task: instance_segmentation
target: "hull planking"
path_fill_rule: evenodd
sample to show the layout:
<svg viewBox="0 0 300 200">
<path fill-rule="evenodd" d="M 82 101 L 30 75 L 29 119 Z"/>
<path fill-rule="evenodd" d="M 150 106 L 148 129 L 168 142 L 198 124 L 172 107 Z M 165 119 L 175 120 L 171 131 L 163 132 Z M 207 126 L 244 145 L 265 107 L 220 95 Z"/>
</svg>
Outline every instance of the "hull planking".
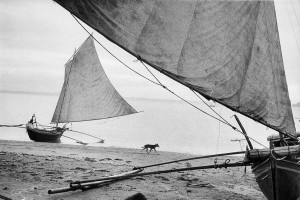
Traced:
<svg viewBox="0 0 300 200">
<path fill-rule="evenodd" d="M 300 199 L 300 165 L 299 161 L 291 159 L 281 159 L 283 160 L 273 158 L 270 154 L 270 157 L 263 161 L 258 163 L 254 164 L 252 168 L 254 175 L 255 173 L 256 180 L 261 190 L 267 198 L 269 200 L 296 200 Z"/>
</svg>

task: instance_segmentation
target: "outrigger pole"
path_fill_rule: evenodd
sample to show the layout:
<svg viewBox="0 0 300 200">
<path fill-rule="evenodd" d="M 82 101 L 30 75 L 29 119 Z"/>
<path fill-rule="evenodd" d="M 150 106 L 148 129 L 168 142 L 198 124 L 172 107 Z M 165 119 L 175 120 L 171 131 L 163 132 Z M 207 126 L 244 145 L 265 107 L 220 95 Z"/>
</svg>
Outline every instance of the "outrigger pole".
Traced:
<svg viewBox="0 0 300 200">
<path fill-rule="evenodd" d="M 104 140 L 95 136 L 85 133 L 77 131 L 67 129 L 69 130 L 66 131 L 69 131 L 82 134 L 87 135 L 94 138 L 99 139 L 99 143 L 103 143 L 104 141 Z"/>
<path fill-rule="evenodd" d="M 143 170 L 142 168 L 140 169 L 135 170 L 122 174 L 114 176 L 107 177 L 103 177 L 98 179 L 81 181 L 77 181 L 70 183 L 70 187 L 61 188 L 50 190 L 49 189 L 48 194 L 52 194 L 65 192 L 79 190 L 77 189 L 85 190 L 97 187 L 104 185 L 106 185 L 113 182 L 130 178 L 139 176 L 143 176 L 156 174 L 169 173 L 175 172 L 186 171 L 204 169 L 210 169 L 215 168 L 213 169 L 222 168 L 232 167 L 251 166 L 250 162 L 243 162 L 229 163 L 230 161 L 228 158 L 224 163 L 220 164 L 215 163 L 214 165 L 210 165 L 194 167 L 166 170 L 157 171 L 141 173 L 137 173 Z"/>
<path fill-rule="evenodd" d="M 226 159 L 224 163 L 220 164 L 217 164 L 217 160 L 214 161 L 214 165 L 210 165 L 194 167 L 176 169 L 157 171 L 148 172 L 142 173 L 138 173 L 145 169 L 150 167 L 168 164 L 183 161 L 192 160 L 206 158 L 221 156 L 240 154 L 246 153 L 246 151 L 235 152 L 225 153 L 210 155 L 196 157 L 178 160 L 167 162 L 150 165 L 146 166 L 138 167 L 134 167 L 133 170 L 125 173 L 112 176 L 104 177 L 97 179 L 81 181 L 77 181 L 71 182 L 69 187 L 59 188 L 48 191 L 48 194 L 62 193 L 64 192 L 80 190 L 86 190 L 106 185 L 122 180 L 134 177 L 141 176 L 156 174 L 168 173 L 193 170 L 217 168 L 237 167 L 246 166 L 251 166 L 250 162 L 245 162 L 243 161 L 234 163 L 230 163 L 230 159 Z"/>
<path fill-rule="evenodd" d="M 48 190 L 48 194 L 53 194 L 66 192 L 71 191 L 80 190 L 78 189 L 85 190 L 101 186 L 106 185 L 114 182 L 118 180 L 107 180 L 105 181 L 99 181 L 91 183 L 77 184 L 71 182 L 69 187 L 59 188 L 51 190 Z M 112 176 L 106 177 L 108 178 L 119 177 L 126 176 L 126 175 L 138 173 L 142 171 L 142 169 L 137 169 L 139 170 L 134 170 L 120 174 Z"/>
<path fill-rule="evenodd" d="M 193 167 L 174 169 L 168 170 L 164 170 L 158 171 L 148 172 L 137 174 L 128 175 L 116 177 L 105 177 L 97 179 L 92 180 L 78 181 L 73 182 L 72 184 L 80 184 L 84 183 L 100 181 L 109 180 L 119 180 L 127 178 L 132 178 L 132 177 L 149 175 L 156 174 L 168 173 L 186 171 L 196 170 L 205 169 L 216 169 L 220 168 L 237 167 L 249 166 L 251 165 L 249 161 L 249 163 L 239 162 L 233 163 L 229 163 L 230 161 L 228 158 L 224 163 L 220 164 L 209 165 L 203 166 Z"/>
<path fill-rule="evenodd" d="M 65 137 L 75 141 L 77 141 L 75 142 L 83 145 L 87 145 L 89 143 L 85 143 L 81 141 L 74 138 L 63 135 L 61 136 L 64 137 Z"/>
<path fill-rule="evenodd" d="M 189 158 L 178 160 L 171 161 L 167 162 L 161 163 L 150 165 L 138 167 L 134 167 L 133 169 L 143 169 L 155 166 L 158 166 L 167 164 L 176 163 L 178 162 L 191 160 L 207 158 L 222 156 L 231 155 L 241 154 L 245 154 L 247 152 L 245 151 L 237 151 L 239 152 L 235 152 L 225 153 L 217 154 L 202 156 L 197 157 Z"/>
</svg>

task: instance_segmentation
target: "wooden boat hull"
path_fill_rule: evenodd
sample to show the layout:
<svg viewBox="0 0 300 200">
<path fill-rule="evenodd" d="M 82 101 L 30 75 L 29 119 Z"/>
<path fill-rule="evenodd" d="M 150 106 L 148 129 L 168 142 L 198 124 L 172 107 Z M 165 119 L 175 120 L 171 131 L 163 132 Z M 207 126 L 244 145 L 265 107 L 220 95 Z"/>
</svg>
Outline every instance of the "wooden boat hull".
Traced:
<svg viewBox="0 0 300 200">
<path fill-rule="evenodd" d="M 267 198 L 269 200 L 300 200 L 300 164 L 295 160 L 287 160 L 285 159 L 281 160 L 275 159 L 271 156 L 262 162 L 256 163 L 252 168 L 254 175 L 255 173 L 256 180 L 261 190 Z"/>
<path fill-rule="evenodd" d="M 29 138 L 34 141 L 39 142 L 59 142 L 61 137 L 65 130 L 65 129 L 58 128 L 60 129 L 47 130 L 36 128 L 30 123 L 29 122 L 26 126 L 26 128 Z"/>
</svg>

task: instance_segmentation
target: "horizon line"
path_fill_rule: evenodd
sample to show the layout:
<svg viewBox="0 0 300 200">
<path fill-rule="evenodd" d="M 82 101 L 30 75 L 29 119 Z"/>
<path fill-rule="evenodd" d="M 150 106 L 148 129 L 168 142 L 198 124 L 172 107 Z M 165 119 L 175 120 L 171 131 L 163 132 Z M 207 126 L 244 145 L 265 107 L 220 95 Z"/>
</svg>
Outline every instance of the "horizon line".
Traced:
<svg viewBox="0 0 300 200">
<path fill-rule="evenodd" d="M 6 93 L 11 94 L 16 93 L 14 94 L 18 93 L 21 94 L 38 95 L 42 95 L 53 96 L 57 96 L 61 93 L 55 92 L 44 92 L 32 91 L 28 91 L 12 90 L 0 90 L 0 93 Z M 172 99 L 156 98 L 150 98 L 134 97 L 127 97 L 125 98 L 137 99 L 141 99 L 158 100 L 167 100 L 179 101 L 181 100 Z M 300 102 L 298 102 L 292 103 L 292 100 L 291 102 L 291 106 L 293 106 L 299 104 Z"/>
</svg>

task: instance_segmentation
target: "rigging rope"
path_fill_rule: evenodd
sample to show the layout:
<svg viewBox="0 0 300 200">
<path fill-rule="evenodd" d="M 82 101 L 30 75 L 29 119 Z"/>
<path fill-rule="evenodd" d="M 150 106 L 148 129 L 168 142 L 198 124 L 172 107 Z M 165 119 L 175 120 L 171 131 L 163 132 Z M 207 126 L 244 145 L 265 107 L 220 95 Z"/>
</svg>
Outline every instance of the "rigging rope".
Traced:
<svg viewBox="0 0 300 200">
<path fill-rule="evenodd" d="M 159 83 L 157 83 L 139 73 L 131 68 L 123 62 L 112 53 L 105 47 L 89 32 L 77 19 L 72 13 L 70 13 L 72 16 L 81 27 L 90 35 L 92 35 L 92 36 L 97 43 L 112 56 L 118 61 L 126 67 L 135 73 L 149 81 L 157 85 L 161 86 L 174 95 L 183 101 L 187 103 L 192 106 L 198 110 L 211 117 L 225 124 L 225 125 L 229 125 L 231 127 L 235 130 L 243 134 L 244 136 L 244 133 L 239 130 L 235 127 L 231 125 L 227 122 L 225 120 L 225 122 L 219 119 L 204 111 L 199 108 L 193 104 L 189 102 L 172 91 L 165 86 L 161 84 L 159 80 L 153 75 L 146 66 L 141 60 L 139 56 L 138 58 L 152 75 L 154 76 Z M 250 137 L 248 137 L 252 140 L 262 146 L 266 148 L 267 148 L 266 146 L 255 140 Z"/>
<path fill-rule="evenodd" d="M 219 129 L 218 140 L 217 144 L 216 155 L 218 152 L 219 146 L 220 134 L 221 130 L 221 128 L 220 124 L 221 126 L 220 122 L 220 120 L 218 124 L 220 126 L 218 127 Z M 220 112 L 220 116 L 222 112 L 222 108 L 223 108 L 221 105 L 220 109 L 221 107 Z"/>
<path fill-rule="evenodd" d="M 220 122 L 224 123 L 224 124 L 229 126 L 246 137 L 250 138 L 252 140 L 258 144 L 266 148 L 269 148 L 254 139 L 246 135 L 240 130 L 232 125 L 221 116 L 212 109 L 207 103 L 202 100 L 202 98 L 196 94 L 194 90 L 191 89 L 197 97 L 201 99 L 208 107 L 222 119 L 225 121 L 223 121 L 221 120 L 204 111 L 188 101 L 178 95 L 162 84 L 154 74 L 149 70 L 145 64 L 141 61 L 142 63 L 145 67 L 159 83 L 162 87 L 174 95 L 182 100 L 195 108 L 205 114 L 219 121 Z"/>
<path fill-rule="evenodd" d="M 181 97 L 172 91 L 160 82 L 154 74 L 148 69 L 144 63 L 144 62 L 141 61 L 142 63 L 145 67 L 154 77 L 159 83 L 158 85 L 162 86 L 165 89 L 174 95 L 179 98 L 183 101 L 187 103 L 192 106 L 198 110 L 211 117 L 225 124 L 230 126 L 234 129 L 236 129 L 236 128 L 230 125 L 230 124 L 220 120 L 220 119 L 217 118 L 202 110 L 198 107 L 190 102 Z"/>
<path fill-rule="evenodd" d="M 210 108 L 215 114 L 227 123 L 227 125 L 231 126 L 234 130 L 238 129 L 232 125 L 225 119 L 220 115 L 206 103 L 194 90 L 190 90 L 205 104 L 206 104 L 206 106 Z"/>
<path fill-rule="evenodd" d="M 157 85 L 159 85 L 159 84 L 149 79 L 136 71 L 131 68 L 123 62 L 113 54 L 105 47 L 92 35 L 92 36 L 97 43 L 104 49 L 112 56 L 118 61 L 130 70 L 142 77 L 153 83 Z M 83 29 L 88 33 L 90 34 L 88 35 L 91 35 L 87 29 L 79 22 L 75 16 L 71 13 L 72 16 Z"/>
<path fill-rule="evenodd" d="M 159 80 L 149 69 L 141 59 L 140 59 L 139 59 L 142 64 L 155 79 L 156 79 L 160 86 L 163 86 L 161 87 L 166 88 L 166 86 L 162 84 Z M 140 58 L 140 56 L 138 57 Z"/>
</svg>

